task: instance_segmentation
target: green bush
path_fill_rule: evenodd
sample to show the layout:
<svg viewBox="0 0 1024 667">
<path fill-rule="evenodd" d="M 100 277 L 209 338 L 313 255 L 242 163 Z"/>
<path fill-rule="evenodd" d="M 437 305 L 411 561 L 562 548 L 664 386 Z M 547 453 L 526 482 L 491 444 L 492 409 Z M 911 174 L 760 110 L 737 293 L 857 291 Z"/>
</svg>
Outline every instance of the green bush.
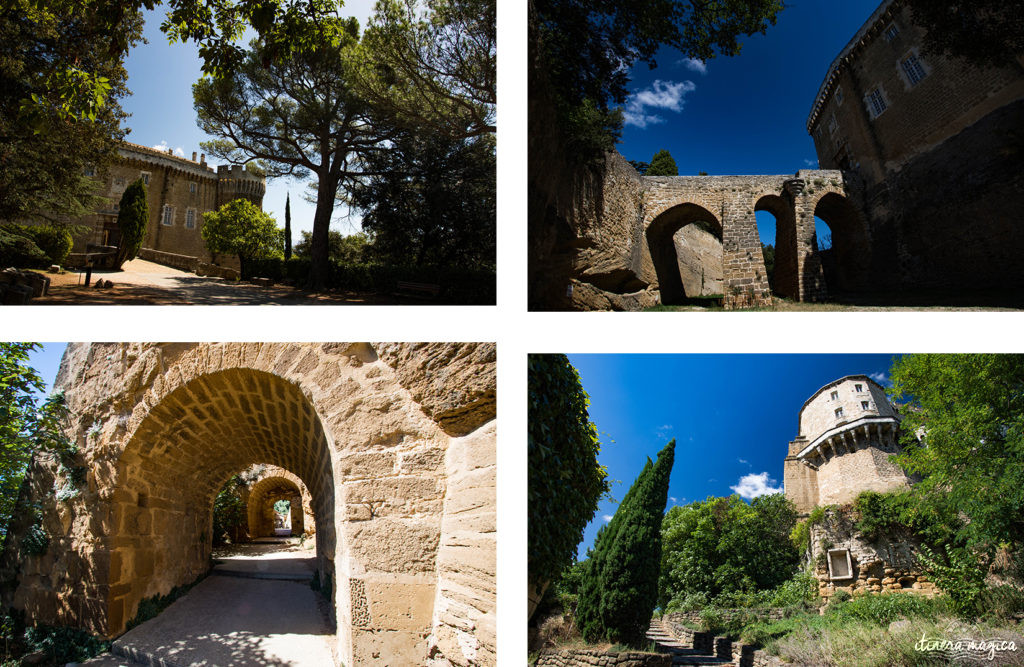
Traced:
<svg viewBox="0 0 1024 667">
<path fill-rule="evenodd" d="M 831 615 L 842 622 L 862 621 L 886 626 L 890 623 L 901 618 L 926 618 L 932 621 L 941 613 L 947 610 L 946 600 L 939 598 L 926 598 L 918 595 L 901 593 L 885 595 L 866 595 L 854 598 L 844 602 L 835 602 L 827 608 L 826 615 Z"/>
<path fill-rule="evenodd" d="M 21 226 L 11 225 L 2 225 L 0 229 L 0 268 L 14 267 L 19 268 L 45 268 L 49 263 L 49 258 L 32 239 L 16 230 Z"/>
</svg>

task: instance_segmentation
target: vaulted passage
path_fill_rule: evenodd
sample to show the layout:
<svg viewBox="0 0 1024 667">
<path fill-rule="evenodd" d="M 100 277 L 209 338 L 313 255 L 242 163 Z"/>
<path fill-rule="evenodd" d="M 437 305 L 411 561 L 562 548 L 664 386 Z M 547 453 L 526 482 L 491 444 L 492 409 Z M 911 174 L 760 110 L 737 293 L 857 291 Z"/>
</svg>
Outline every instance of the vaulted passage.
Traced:
<svg viewBox="0 0 1024 667">
<path fill-rule="evenodd" d="M 261 478 L 250 487 L 247 502 L 248 533 L 250 538 L 268 537 L 281 534 L 276 524 L 276 513 L 275 505 L 280 501 L 287 501 L 289 508 L 286 522 L 289 536 L 301 536 L 307 533 L 305 506 L 309 505 L 308 494 L 302 482 L 289 473 L 275 469 Z M 309 535 L 315 533 L 315 527 L 311 524 L 308 528 Z"/>
<path fill-rule="evenodd" d="M 755 212 L 765 211 L 775 218 L 774 266 L 770 282 L 773 293 L 786 298 L 799 299 L 799 279 L 796 223 L 792 203 L 778 195 L 764 195 L 756 202 L 754 208 Z"/>
<path fill-rule="evenodd" d="M 647 229 L 647 242 L 660 286 L 662 303 L 668 305 L 683 304 L 689 299 L 723 294 L 723 259 L 722 226 L 719 220 L 708 210 L 696 204 L 685 203 L 674 207 L 657 216 Z"/>
<path fill-rule="evenodd" d="M 814 216 L 824 221 L 832 237 L 828 240 L 818 235 L 816 244 L 824 277 L 829 293 L 850 293 L 863 290 L 868 283 L 871 250 L 865 225 L 855 206 L 845 196 L 832 192 L 821 197 L 814 208 Z"/>
<path fill-rule="evenodd" d="M 140 601 L 192 582 L 207 570 L 210 555 L 212 500 L 228 477 L 254 464 L 267 462 L 293 471 L 306 484 L 311 496 L 317 536 L 317 566 L 321 581 L 335 581 L 335 487 L 327 438 L 317 413 L 298 388 L 273 374 L 248 369 L 233 369 L 199 377 L 166 396 L 140 425 L 119 460 L 113 519 L 115 529 L 110 536 L 110 581 L 109 626 L 116 633 L 135 615 Z M 258 489 L 263 499 L 276 489 L 299 495 L 295 483 L 278 477 Z"/>
</svg>

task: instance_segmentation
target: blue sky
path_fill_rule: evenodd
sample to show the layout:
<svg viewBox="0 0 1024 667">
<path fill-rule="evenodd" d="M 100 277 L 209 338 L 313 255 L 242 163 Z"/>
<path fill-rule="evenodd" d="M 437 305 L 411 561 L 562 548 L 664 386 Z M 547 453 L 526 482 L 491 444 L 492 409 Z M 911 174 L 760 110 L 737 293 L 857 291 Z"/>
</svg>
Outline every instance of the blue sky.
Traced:
<svg viewBox="0 0 1024 667">
<path fill-rule="evenodd" d="M 782 488 L 783 461 L 789 443 L 798 433 L 798 414 L 805 400 L 825 384 L 844 375 L 867 374 L 886 385 L 893 355 L 691 355 L 607 355 L 569 354 L 570 362 L 576 367 L 590 399 L 589 415 L 600 433 L 601 451 L 598 459 L 615 481 L 610 495 L 619 502 L 641 470 L 648 456 L 653 459 L 671 438 L 676 438 L 675 460 L 670 483 L 668 506 L 732 494 L 735 486 L 747 495 Z M 599 527 L 615 513 L 616 504 L 604 499 L 586 530 L 578 554 L 583 558 Z"/>
<path fill-rule="evenodd" d="M 158 28 L 166 13 L 166 7 L 159 6 L 154 10 L 145 12 L 144 35 L 149 44 L 141 43 L 129 52 L 125 65 L 129 75 L 128 86 L 133 95 L 122 100 L 122 106 L 131 116 L 123 125 L 132 130 L 126 138 L 131 142 L 148 146 L 172 148 L 180 156 L 190 158 L 193 151 L 203 153 L 199 143 L 212 138 L 199 130 L 193 105 L 191 87 L 201 76 L 201 62 L 195 44 L 170 44 Z M 276 179 L 269 182 L 262 207 L 277 220 L 279 226 L 283 227 L 286 194 L 290 189 L 293 241 L 300 240 L 299 230 L 311 230 L 315 206 L 303 200 L 306 183 L 292 179 Z M 336 210 L 332 229 L 348 234 L 359 231 L 359 216 L 344 217 L 349 212 L 342 206 Z M 363 28 L 372 10 L 373 0 L 355 0 L 345 3 L 343 13 L 357 17 Z M 224 162 L 208 156 L 207 162 L 215 166 Z"/>
<path fill-rule="evenodd" d="M 713 175 L 790 174 L 804 168 L 817 168 L 816 152 L 806 129 L 806 119 L 829 64 L 879 5 L 879 0 L 798 0 L 781 12 L 777 23 L 764 34 L 745 39 L 740 55 L 732 58 L 717 57 L 704 63 L 690 61 L 671 49 L 662 49 L 657 56 L 658 67 L 652 71 L 642 62 L 633 68 L 630 87 L 632 94 L 625 107 L 626 124 L 618 150 L 628 159 L 649 162 L 654 153 L 665 148 L 673 155 L 681 175 L 695 175 L 701 170 Z M 774 243 L 775 223 L 770 213 L 758 212 L 757 217 L 763 243 Z M 819 221 L 819 235 L 824 231 Z"/>
<path fill-rule="evenodd" d="M 46 392 L 49 393 L 52 389 L 59 367 L 62 356 L 67 344 L 63 343 L 42 343 L 42 348 L 30 353 L 29 366 L 35 369 L 40 377 L 46 384 Z"/>
</svg>

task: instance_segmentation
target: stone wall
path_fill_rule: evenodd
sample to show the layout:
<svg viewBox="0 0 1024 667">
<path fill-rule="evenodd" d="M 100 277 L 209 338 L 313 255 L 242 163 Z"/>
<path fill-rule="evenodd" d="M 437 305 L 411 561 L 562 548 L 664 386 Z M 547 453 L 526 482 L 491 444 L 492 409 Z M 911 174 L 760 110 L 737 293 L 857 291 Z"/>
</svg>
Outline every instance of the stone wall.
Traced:
<svg viewBox="0 0 1024 667">
<path fill-rule="evenodd" d="M 193 580 L 208 568 L 212 501 L 218 489 L 232 475 L 256 463 L 270 463 L 294 472 L 309 490 L 317 536 L 317 564 L 321 581 L 329 581 L 338 623 L 336 655 L 345 665 L 495 664 L 494 531 L 495 372 L 493 344 L 246 343 L 70 344 L 55 385 L 65 390 L 72 417 L 68 435 L 80 445 L 79 463 L 87 469 L 86 483 L 58 500 L 53 491 L 70 483 L 57 462 L 41 456 L 32 462 L 27 483 L 28 500 L 42 504 L 41 524 L 51 539 L 45 555 L 21 556 L 20 543 L 35 517 L 25 512 L 14 523 L 0 563 L 3 600 L 39 622 L 71 625 L 113 637 L 120 634 L 142 600 Z M 405 359 L 399 374 L 383 358 Z"/>
<path fill-rule="evenodd" d="M 688 621 L 692 623 L 700 621 L 691 620 L 691 612 L 675 612 L 662 617 L 662 627 L 678 642 L 693 649 L 694 653 L 703 656 L 714 656 L 721 660 L 727 660 L 739 667 L 782 667 L 786 664 L 780 658 L 771 655 L 753 645 L 705 632 L 694 630 L 683 623 Z M 774 620 L 784 617 L 783 610 L 760 610 L 765 612 L 765 617 Z M 750 610 L 729 610 L 738 613 L 744 613 Z"/>
<path fill-rule="evenodd" d="M 853 595 L 905 592 L 932 596 L 940 592 L 918 565 L 916 558 L 919 543 L 910 533 L 893 533 L 873 542 L 855 529 L 854 513 L 851 505 L 837 508 L 827 508 L 823 521 L 811 527 L 811 553 L 819 586 L 819 593 L 826 603 L 838 590 L 844 590 Z M 848 550 L 852 567 L 851 577 L 847 579 L 833 579 L 830 575 L 827 558 L 829 550 Z"/>
<path fill-rule="evenodd" d="M 672 667 L 672 657 L 667 654 L 655 654 L 632 651 L 616 652 L 587 649 L 562 649 L 557 651 L 547 650 L 541 652 L 536 663 L 536 667 Z"/>
<path fill-rule="evenodd" d="M 865 375 L 846 376 L 829 384 L 817 391 L 802 407 L 799 418 L 799 435 L 809 440 L 813 440 L 839 425 L 865 416 L 897 418 L 896 412 L 889 402 L 882 387 Z M 842 409 L 842 415 L 836 416 L 836 409 Z M 868 403 L 867 407 L 862 406 L 864 402 Z"/>
</svg>

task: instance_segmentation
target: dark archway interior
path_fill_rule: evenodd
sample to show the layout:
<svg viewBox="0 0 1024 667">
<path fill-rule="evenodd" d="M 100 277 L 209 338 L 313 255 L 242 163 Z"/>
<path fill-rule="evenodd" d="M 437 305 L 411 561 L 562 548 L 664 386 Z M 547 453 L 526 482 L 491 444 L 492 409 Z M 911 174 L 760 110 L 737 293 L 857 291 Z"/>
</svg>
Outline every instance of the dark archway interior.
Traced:
<svg viewBox="0 0 1024 667">
<path fill-rule="evenodd" d="M 657 216 L 651 223 L 646 232 L 648 245 L 659 283 L 662 303 L 667 305 L 684 304 L 688 299 L 719 292 L 723 273 L 722 227 L 720 222 L 710 211 L 696 204 L 686 203 L 674 207 Z"/>
<path fill-rule="evenodd" d="M 825 223 L 831 233 L 831 247 L 821 250 L 821 246 L 829 246 L 828 242 L 816 234 L 815 247 L 818 252 L 828 291 L 832 294 L 850 293 L 865 289 L 870 265 L 870 248 L 865 227 L 856 208 L 849 199 L 839 194 L 830 192 L 820 199 L 815 208 L 814 215 Z"/>
<path fill-rule="evenodd" d="M 764 211 L 769 213 L 775 218 L 776 232 L 774 247 L 774 267 L 769 273 L 769 281 L 773 294 L 792 299 L 799 299 L 796 227 L 792 203 L 778 195 L 765 195 L 757 201 L 754 208 L 755 212 Z"/>
<path fill-rule="evenodd" d="M 296 386 L 273 374 L 247 369 L 233 369 L 200 377 L 175 390 L 154 406 L 120 456 L 110 534 L 110 630 L 117 634 L 135 613 L 140 601 L 192 582 L 208 569 L 211 546 L 213 501 L 220 488 L 232 475 L 257 463 L 269 463 L 294 472 L 310 491 L 316 524 L 318 569 L 335 581 L 335 490 L 327 437 L 313 406 Z"/>
<path fill-rule="evenodd" d="M 277 501 L 286 500 L 290 505 L 288 526 L 292 536 L 302 535 L 305 531 L 301 489 L 289 478 L 272 476 L 262 479 L 254 484 L 250 490 L 247 503 L 249 530 L 250 537 L 254 538 L 275 536 L 277 530 L 274 505 Z"/>
</svg>

